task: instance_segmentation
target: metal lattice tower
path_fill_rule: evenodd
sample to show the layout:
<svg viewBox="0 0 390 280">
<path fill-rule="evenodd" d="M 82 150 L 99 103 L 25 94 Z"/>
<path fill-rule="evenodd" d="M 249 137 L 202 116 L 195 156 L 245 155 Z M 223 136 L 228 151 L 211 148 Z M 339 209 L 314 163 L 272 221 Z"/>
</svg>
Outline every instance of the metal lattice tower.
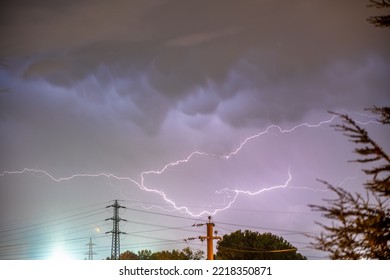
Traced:
<svg viewBox="0 0 390 280">
<path fill-rule="evenodd" d="M 93 260 L 93 255 L 97 255 L 95 254 L 97 253 L 93 252 L 93 246 L 97 244 L 92 243 L 92 239 L 90 236 L 90 240 L 88 244 L 85 245 L 89 246 L 89 249 L 87 253 L 86 253 L 88 256 L 88 260 Z"/>
<path fill-rule="evenodd" d="M 119 217 L 119 209 L 122 208 L 126 208 L 126 207 L 119 205 L 118 201 L 116 199 L 113 204 L 106 207 L 106 208 L 113 207 L 113 217 L 111 218 L 106 219 L 106 221 L 108 220 L 112 220 L 113 222 L 113 230 L 105 233 L 111 233 L 112 235 L 111 255 L 111 259 L 114 260 L 119 260 L 120 254 L 120 234 L 125 234 L 125 232 L 121 232 L 119 228 L 119 225 L 120 221 L 126 221 L 126 220 Z"/>
</svg>

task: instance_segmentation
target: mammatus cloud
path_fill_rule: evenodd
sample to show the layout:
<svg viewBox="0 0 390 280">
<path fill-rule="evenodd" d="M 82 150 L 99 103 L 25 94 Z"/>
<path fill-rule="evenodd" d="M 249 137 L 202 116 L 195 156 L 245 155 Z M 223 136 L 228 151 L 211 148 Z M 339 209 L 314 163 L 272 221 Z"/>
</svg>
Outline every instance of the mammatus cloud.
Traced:
<svg viewBox="0 0 390 280">
<path fill-rule="evenodd" d="M 283 121 L 297 121 L 311 110 L 332 110 L 350 106 L 355 109 L 366 107 L 367 99 L 372 103 L 382 103 L 389 85 L 384 74 L 389 71 L 387 49 L 390 41 L 365 22 L 366 8 L 351 9 L 352 2 L 345 1 L 335 6 L 321 1 L 315 5 L 304 2 L 279 6 L 269 1 L 248 2 L 244 5 L 229 1 L 217 2 L 183 3 L 179 1 L 146 3 L 119 1 L 117 5 L 108 5 L 103 1 L 97 1 L 92 8 L 87 2 L 68 2 L 60 8 L 41 2 L 31 5 L 8 4 L 1 32 L 7 39 L 2 42 L 2 55 L 13 68 L 14 83 L 25 83 L 42 91 L 69 91 L 68 95 L 86 115 L 97 109 L 101 118 L 126 120 L 150 133 L 157 133 L 169 114 L 176 111 L 192 118 L 191 125 L 199 118 L 204 122 L 214 116 L 232 127 L 251 127 Z M 12 108 L 11 102 L 5 101 L 3 107 Z M 105 21 L 96 20 L 104 15 Z"/>
<path fill-rule="evenodd" d="M 18 76 L 12 77 L 7 90 L 18 91 L 21 87 L 27 96 L 18 94 L 10 95 L 2 102 L 3 112 L 16 112 L 21 101 L 36 94 L 34 98 L 47 97 L 53 101 L 51 108 L 60 111 L 64 110 L 62 102 L 74 102 L 80 114 L 88 116 L 98 114 L 100 118 L 116 118 L 125 120 L 150 132 L 157 132 L 169 113 L 177 111 L 194 118 L 215 116 L 225 123 L 234 127 L 253 127 L 285 121 L 301 120 L 304 115 L 311 110 L 335 110 L 347 107 L 358 111 L 368 103 L 380 104 L 385 101 L 389 83 L 385 76 L 390 67 L 378 57 L 367 57 L 357 62 L 341 61 L 337 63 L 331 63 L 311 73 L 291 73 L 277 78 L 259 64 L 254 64 L 245 60 L 233 66 L 228 70 L 224 79 L 216 80 L 205 75 L 201 81 L 182 81 L 182 85 L 175 80 L 180 78 L 180 71 L 171 74 L 172 79 L 168 78 L 154 67 L 136 72 L 127 70 L 119 74 L 114 67 L 103 65 L 76 78 L 60 63 L 50 61 L 34 63 L 25 69 L 22 81 Z M 44 103 L 28 102 L 18 116 L 25 114 L 31 119 L 30 110 L 42 111 Z M 31 118 L 40 118 L 39 114 Z M 62 79 L 62 84 L 55 81 Z M 63 83 L 68 80 L 68 84 Z"/>
</svg>

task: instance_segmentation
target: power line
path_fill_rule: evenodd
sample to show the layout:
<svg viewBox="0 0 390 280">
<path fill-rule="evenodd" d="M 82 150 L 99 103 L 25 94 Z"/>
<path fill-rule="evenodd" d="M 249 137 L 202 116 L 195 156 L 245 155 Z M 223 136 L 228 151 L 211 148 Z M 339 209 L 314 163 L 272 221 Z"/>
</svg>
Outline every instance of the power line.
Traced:
<svg viewBox="0 0 390 280">
<path fill-rule="evenodd" d="M 0 228 L 2 228 L 2 230 L 0 230 L 0 233 L 20 229 L 22 229 L 26 227 L 30 227 L 42 225 L 49 223 L 55 222 L 59 220 L 66 219 L 87 213 L 89 213 L 103 208 L 98 207 L 100 208 L 93 209 L 89 211 L 84 212 L 54 219 L 47 221 L 42 222 L 33 224 L 29 224 L 14 228 L 8 229 L 5 228 L 12 226 L 14 224 L 20 224 L 20 222 L 24 220 L 29 220 L 27 221 L 38 219 L 42 217 L 34 217 L 26 219 L 20 219 L 16 221 L 13 221 L 13 223 L 3 224 L 1 224 Z M 98 203 L 83 207 L 77 208 L 66 212 L 62 212 L 62 214 L 67 213 L 71 213 L 76 211 L 83 210 L 89 208 L 93 206 L 101 205 L 107 203 Z"/>
<path fill-rule="evenodd" d="M 270 228 L 254 226 L 246 225 L 242 225 L 238 224 L 230 223 L 219 222 L 219 224 L 226 225 L 243 227 L 244 228 L 252 228 L 256 229 L 267 230 L 283 232 L 287 235 L 304 234 L 313 233 L 315 232 L 305 232 L 292 230 L 282 229 Z M 163 216 L 178 218 L 190 220 L 193 220 L 193 218 L 179 216 L 171 214 L 161 213 L 145 210 L 136 209 L 132 208 L 126 208 L 129 210 L 145 213 L 153 214 Z"/>
<path fill-rule="evenodd" d="M 42 249 L 40 246 L 47 244 L 47 237 L 43 237 L 40 241 L 35 240 L 33 243 L 31 240 L 26 240 L 22 243 L 19 243 L 2 246 L 2 257 L 4 258 L 6 254 L 4 250 L 11 249 L 14 253 L 17 252 L 23 253 L 23 250 L 27 248 L 31 250 L 34 247 L 38 248 L 34 250 L 36 256 L 37 250 L 40 251 L 47 252 L 50 250 L 39 250 L 39 248 Z M 168 227 L 150 223 L 146 223 L 134 221 L 128 221 L 128 222 L 157 227 L 160 227 L 157 229 L 140 231 L 129 233 L 129 235 L 138 236 L 142 238 L 162 240 L 164 242 L 168 241 L 172 244 L 172 240 L 163 239 L 159 238 L 155 238 L 148 236 L 142 235 L 139 233 L 159 232 L 165 230 L 183 230 L 188 231 L 189 226 L 172 227 Z M 80 239 L 85 241 L 85 237 L 80 237 L 82 238 L 60 240 L 59 242 L 65 242 L 68 244 L 75 241 L 80 243 Z M 84 230 L 83 228 L 78 231 L 70 231 L 70 229 L 75 228 L 79 228 L 80 224 L 79 226 L 75 226 L 71 228 L 66 228 L 67 235 L 74 234 L 77 232 L 80 232 Z M 96 224 L 96 222 L 92 222 L 91 224 Z M 80 226 L 83 227 L 87 224 L 85 224 Z M 19 240 L 19 238 L 16 238 L 15 241 Z M 10 254 L 7 251 L 7 256 Z"/>
<path fill-rule="evenodd" d="M 98 222 L 93 222 L 89 223 L 85 223 L 80 225 L 69 227 L 64 231 L 62 230 L 55 230 L 57 229 L 51 230 L 47 230 L 48 226 L 31 229 L 19 232 L 10 233 L 1 237 L 1 239 L 5 239 L 6 240 L 1 240 L 0 243 L 6 243 L 18 240 L 21 238 L 6 239 L 6 237 L 14 237 L 18 235 L 25 235 L 31 232 L 38 232 L 35 234 L 31 234 L 27 237 L 32 238 L 36 236 L 42 236 L 41 232 L 38 231 L 43 230 L 44 230 L 45 234 L 55 233 L 59 231 L 63 233 L 70 229 L 81 227 L 92 224 L 96 224 Z M 87 216 L 60 223 L 53 225 L 51 225 L 51 227 L 58 226 L 64 226 L 65 223 L 72 222 L 86 218 L 87 218 L 101 214 L 106 212 L 100 212 L 98 213 L 92 214 Z"/>
<path fill-rule="evenodd" d="M 282 229 L 270 228 L 262 227 L 247 225 L 235 224 L 233 223 L 219 222 L 219 224 L 233 226 L 237 226 L 243 228 L 252 228 L 257 229 L 274 231 L 285 232 L 285 235 L 305 234 L 314 233 L 312 232 L 306 232 L 291 230 Z"/>
<path fill-rule="evenodd" d="M 226 250 L 238 252 L 251 253 L 278 253 L 289 252 L 296 251 L 299 249 L 295 248 L 287 249 L 269 250 L 260 250 L 253 248 L 256 250 L 245 250 L 232 248 L 219 246 L 219 248 Z"/>
<path fill-rule="evenodd" d="M 34 224 L 31 224 L 25 225 L 15 228 L 8 229 L 0 231 L 0 238 L 3 238 L 11 235 L 13 236 L 16 234 L 25 233 L 27 232 L 36 230 L 38 228 L 42 227 L 47 228 L 48 224 L 55 223 L 54 225 L 61 223 L 67 223 L 82 219 L 96 215 L 104 213 L 106 211 L 99 212 L 92 214 L 86 216 L 80 217 L 79 216 L 95 212 L 98 210 L 101 210 L 101 208 L 97 208 L 99 209 L 95 209 L 81 213 L 75 214 L 70 216 L 54 219 L 47 221 Z M 78 217 L 77 219 L 73 217 Z M 74 218 L 70 220 L 67 219 Z M 7 233 L 5 234 L 2 233 Z"/>
<path fill-rule="evenodd" d="M 127 210 L 139 212 L 151 214 L 162 216 L 178 218 L 183 219 L 189 220 L 193 221 L 195 219 L 193 218 L 185 217 L 171 214 L 161 213 L 146 210 L 142 210 L 133 208 L 126 207 Z"/>
<path fill-rule="evenodd" d="M 43 236 L 40 231 L 44 231 L 45 234 L 55 233 L 59 233 L 63 236 L 75 235 L 76 233 L 88 230 L 88 225 L 97 224 L 97 222 L 84 223 L 81 225 L 76 225 L 72 226 L 72 223 L 107 213 L 107 208 L 113 207 L 113 217 L 105 220 L 113 220 L 112 231 L 105 232 L 114 235 L 116 231 L 115 220 L 118 220 L 118 233 L 117 241 L 112 238 L 111 243 L 111 257 L 120 256 L 120 239 L 119 235 L 124 233 L 119 230 L 119 222 L 124 220 L 119 217 L 119 208 L 125 208 L 128 210 L 157 216 L 189 220 L 194 221 L 194 217 L 188 217 L 142 209 L 128 208 L 120 205 L 116 199 L 113 204 L 103 208 L 98 208 L 85 211 L 81 213 L 75 213 L 71 215 L 37 223 L 31 224 L 0 230 L 0 239 L 1 249 L 0 258 L 15 256 L 27 256 L 25 258 L 32 258 L 50 252 L 47 245 L 47 236 Z M 156 240 L 156 242 L 142 243 L 138 243 L 135 245 L 125 245 L 124 248 L 134 248 L 143 246 L 142 244 L 149 246 L 170 245 L 184 243 L 182 239 L 178 240 L 167 239 L 150 236 L 144 234 L 171 230 L 178 231 L 195 231 L 189 230 L 190 226 L 184 226 L 168 227 L 163 225 L 132 220 L 125 220 L 129 223 L 155 227 L 155 229 L 149 229 L 135 231 L 127 234 L 133 236 L 146 239 Z M 228 231 L 232 231 L 231 227 L 251 228 L 284 232 L 286 235 L 303 234 L 308 233 L 299 231 L 282 229 L 270 228 L 222 222 L 219 222 L 218 228 Z M 87 238 L 86 235 L 90 237 L 90 232 L 78 238 L 56 239 L 55 242 L 67 242 L 65 244 L 80 243 Z M 102 250 L 110 246 L 93 246 L 94 251 L 98 250 Z M 72 249 L 68 247 L 67 251 L 72 250 L 78 252 L 83 249 Z M 119 206 L 115 215 L 115 202 Z M 203 221 L 205 218 L 197 218 L 196 221 Z M 98 227 L 104 226 L 104 224 L 99 223 Z M 115 244 L 118 244 L 118 249 L 115 249 Z M 62 227 L 55 230 L 54 227 Z M 91 208 L 89 207 L 84 207 L 80 209 Z M 118 219 L 114 218 L 117 214 Z M 108 236 L 99 236 L 99 238 Z M 129 202 L 124 201 L 125 204 Z"/>
</svg>

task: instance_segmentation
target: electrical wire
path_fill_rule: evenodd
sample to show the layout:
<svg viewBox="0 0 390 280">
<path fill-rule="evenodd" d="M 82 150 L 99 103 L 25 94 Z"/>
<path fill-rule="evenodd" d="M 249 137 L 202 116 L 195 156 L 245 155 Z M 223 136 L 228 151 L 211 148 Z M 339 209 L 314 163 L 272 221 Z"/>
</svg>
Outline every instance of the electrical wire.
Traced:
<svg viewBox="0 0 390 280">
<path fill-rule="evenodd" d="M 37 220 L 41 218 L 41 216 L 38 217 L 32 217 L 19 219 L 10 223 L 6 224 L 8 223 L 1 224 L 0 228 L 0 234 L 7 231 L 16 229 L 18 228 L 4 229 L 14 224 L 21 224 L 21 221 L 28 220 Z M 99 202 L 101 203 L 96 203 L 91 205 L 77 208 L 68 211 L 62 212 L 61 211 L 62 214 L 67 213 L 71 213 L 77 211 L 86 209 L 99 205 L 105 205 L 108 203 L 106 202 Z M 56 220 L 65 219 L 69 217 L 78 216 L 76 215 L 81 215 L 80 213 L 78 214 L 72 215 L 59 218 L 39 223 L 30 224 L 22 226 L 21 228 L 38 225 L 48 223 L 55 222 Z M 103 209 L 101 207 L 91 210 L 92 211 L 99 209 Z M 81 212 L 84 213 L 88 213 L 89 211 L 85 212 Z"/>
<path fill-rule="evenodd" d="M 106 225 L 101 223 L 104 218 L 79 225 L 70 225 L 73 223 L 81 221 L 107 213 L 107 207 L 101 208 L 101 207 L 79 213 L 74 213 L 76 210 L 69 211 L 73 214 L 67 216 L 36 223 L 0 230 L 0 247 L 0 258 L 11 258 L 24 259 L 44 257 L 53 252 L 47 246 L 47 234 L 54 234 L 59 233 L 64 236 L 73 236 L 78 233 L 86 232 L 91 230 L 90 225 L 96 225 L 103 228 Z M 186 244 L 185 239 L 169 239 L 153 236 L 149 236 L 144 234 L 171 230 L 176 231 L 186 231 L 194 233 L 194 230 L 191 230 L 189 225 L 172 227 L 164 226 L 160 223 L 158 224 L 132 220 L 126 222 L 143 226 L 156 227 L 155 229 L 148 229 L 131 232 L 126 235 L 143 239 L 156 240 L 152 242 L 138 242 L 132 245 L 122 245 L 122 249 L 131 248 L 139 248 L 145 246 L 151 247 L 160 246 L 165 246 L 177 244 Z M 287 235 L 300 234 L 305 234 L 308 232 L 304 232 L 282 229 L 268 228 L 223 222 L 218 222 L 216 227 L 230 232 L 234 229 L 218 226 L 225 225 L 229 227 L 236 227 L 278 231 L 283 232 Z M 185 217 L 177 215 L 127 207 L 126 206 L 125 210 L 164 217 L 195 221 L 193 217 Z M 68 245 L 77 245 L 85 242 L 91 237 L 86 235 L 71 238 L 59 239 L 55 241 Z M 109 245 L 103 245 L 99 246 L 94 246 L 94 251 L 101 252 L 112 247 Z M 81 246 L 78 248 L 69 248 L 69 252 L 77 252 L 86 251 L 85 247 Z M 94 239 L 108 238 L 106 234 L 99 236 L 95 236 Z M 47 230 L 51 227 L 59 227 L 60 229 Z M 92 206 L 87 206 L 79 209 L 84 210 Z M 195 219 L 205 221 L 204 217 Z M 126 205 L 130 201 L 121 201 Z M 239 250 L 241 249 L 226 248 L 230 250 Z M 196 231 L 200 234 L 204 231 Z M 45 232 L 45 236 L 42 236 L 42 232 Z M 27 250 L 28 249 L 32 250 L 32 253 Z M 248 251 L 253 252 L 253 249 Z M 32 238 L 36 240 L 31 241 Z M 100 205 L 101 203 L 95 205 Z"/>
<path fill-rule="evenodd" d="M 235 226 L 243 228 L 250 228 L 257 229 L 274 231 L 283 232 L 287 235 L 306 234 L 313 233 L 315 232 L 307 232 L 291 230 L 284 229 L 280 229 L 263 227 L 247 225 L 236 224 L 232 223 L 222 222 L 218 222 L 218 224 L 226 225 Z"/>
<path fill-rule="evenodd" d="M 244 250 L 232 248 L 219 246 L 220 249 L 232 251 L 238 252 L 251 253 L 279 253 L 288 252 L 297 251 L 297 248 L 286 249 L 272 250 Z"/>
</svg>

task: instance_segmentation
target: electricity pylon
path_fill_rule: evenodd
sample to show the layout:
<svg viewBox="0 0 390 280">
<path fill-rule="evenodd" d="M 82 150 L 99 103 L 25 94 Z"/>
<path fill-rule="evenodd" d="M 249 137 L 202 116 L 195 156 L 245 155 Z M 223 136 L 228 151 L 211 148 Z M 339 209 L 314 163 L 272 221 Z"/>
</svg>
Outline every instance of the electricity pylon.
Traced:
<svg viewBox="0 0 390 280">
<path fill-rule="evenodd" d="M 89 249 L 87 253 L 86 253 L 88 256 L 88 260 L 93 260 L 93 255 L 95 255 L 98 253 L 93 252 L 93 246 L 97 244 L 92 243 L 92 239 L 90 236 L 90 240 L 88 244 L 85 245 L 89 246 Z"/>
<path fill-rule="evenodd" d="M 111 256 L 111 260 L 119 260 L 120 254 L 120 234 L 126 234 L 125 232 L 121 232 L 119 228 L 119 225 L 120 221 L 128 221 L 119 217 L 119 209 L 122 208 L 126 208 L 126 207 L 119 205 L 118 201 L 116 199 L 113 204 L 106 207 L 106 208 L 113 207 L 113 217 L 111 218 L 106 219 L 106 221 L 108 220 L 112 220 L 113 222 L 113 230 L 105 233 L 111 233 L 112 235 Z"/>
</svg>

